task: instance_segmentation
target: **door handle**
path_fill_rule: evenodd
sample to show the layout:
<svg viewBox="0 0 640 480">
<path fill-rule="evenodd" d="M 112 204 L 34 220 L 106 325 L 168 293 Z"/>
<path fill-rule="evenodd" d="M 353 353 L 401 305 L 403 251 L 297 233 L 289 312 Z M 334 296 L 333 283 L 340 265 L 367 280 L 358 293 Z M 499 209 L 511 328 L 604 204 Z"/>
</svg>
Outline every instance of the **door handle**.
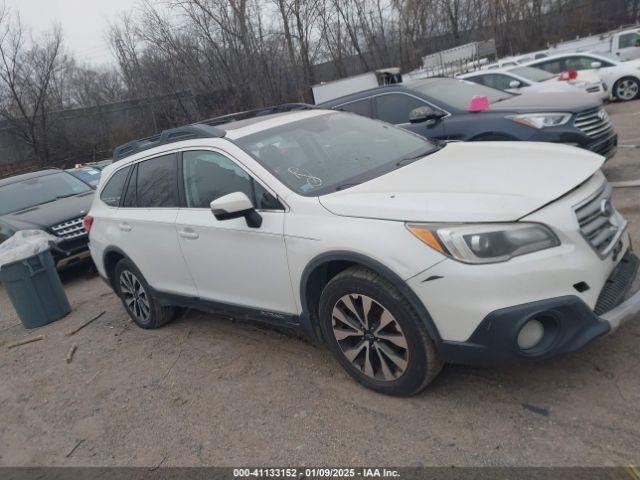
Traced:
<svg viewBox="0 0 640 480">
<path fill-rule="evenodd" d="M 182 238 L 194 240 L 199 238 L 199 234 L 194 231 L 191 229 L 185 229 L 180 231 L 179 230 L 179 234 Z"/>
<path fill-rule="evenodd" d="M 119 226 L 119 228 L 121 231 L 128 232 L 132 230 L 132 227 L 127 223 L 120 223 Z"/>
</svg>

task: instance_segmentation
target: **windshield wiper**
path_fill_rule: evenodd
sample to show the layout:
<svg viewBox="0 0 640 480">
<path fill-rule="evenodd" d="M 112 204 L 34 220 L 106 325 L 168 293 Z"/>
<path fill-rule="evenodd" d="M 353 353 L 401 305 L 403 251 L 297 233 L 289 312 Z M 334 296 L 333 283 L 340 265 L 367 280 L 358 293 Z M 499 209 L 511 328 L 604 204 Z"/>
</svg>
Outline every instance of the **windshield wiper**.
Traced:
<svg viewBox="0 0 640 480">
<path fill-rule="evenodd" d="M 67 198 L 73 196 L 80 195 L 77 193 L 69 193 L 71 194 L 60 195 L 55 197 L 55 199 L 60 199 Z"/>
<path fill-rule="evenodd" d="M 358 182 L 354 183 L 348 183 L 342 184 L 336 187 L 335 190 L 335 191 L 339 191 L 355 186 L 361 184 Z"/>
<path fill-rule="evenodd" d="M 12 214 L 20 214 L 29 211 L 38 207 L 42 205 L 56 201 L 55 197 L 54 199 L 47 200 L 21 209 L 11 212 L 8 213 Z"/>
<path fill-rule="evenodd" d="M 417 153 L 407 157 L 401 159 L 396 162 L 396 167 L 401 167 L 420 159 L 439 150 L 444 147 L 447 143 L 441 140 L 429 140 L 434 144 L 427 149 L 426 148 L 421 150 Z"/>
</svg>

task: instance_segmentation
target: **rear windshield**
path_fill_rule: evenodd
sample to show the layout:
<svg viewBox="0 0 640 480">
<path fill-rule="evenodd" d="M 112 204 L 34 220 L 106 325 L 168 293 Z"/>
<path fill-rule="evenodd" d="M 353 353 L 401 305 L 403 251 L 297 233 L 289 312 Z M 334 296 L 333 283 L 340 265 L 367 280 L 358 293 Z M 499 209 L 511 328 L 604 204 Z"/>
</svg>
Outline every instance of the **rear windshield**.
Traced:
<svg viewBox="0 0 640 480">
<path fill-rule="evenodd" d="M 99 181 L 101 175 L 101 171 L 97 169 L 91 168 L 85 168 L 83 169 L 78 169 L 68 172 L 76 177 L 85 182 L 95 186 Z"/>
<path fill-rule="evenodd" d="M 469 107 L 471 100 L 474 96 L 486 96 L 491 104 L 493 103 L 513 97 L 514 95 L 469 81 L 459 79 L 439 78 L 408 83 L 407 86 L 424 94 L 432 98 L 435 103 L 443 103 L 460 110 L 465 110 Z"/>
<path fill-rule="evenodd" d="M 513 73 L 531 81 L 537 82 L 541 82 L 552 79 L 556 76 L 555 75 L 540 69 L 532 67 L 518 67 L 509 70 L 509 72 Z"/>
<path fill-rule="evenodd" d="M 300 195 L 317 196 L 343 189 L 379 176 L 407 164 L 441 148 L 417 135 L 385 123 L 345 112 L 333 112 L 293 122 L 237 139 L 236 143 L 255 158 L 285 185 Z"/>
<path fill-rule="evenodd" d="M 51 202 L 58 199 L 92 191 L 91 187 L 73 176 L 65 172 L 59 172 L 30 179 L 10 184 L 0 187 L 0 215 L 4 215 L 10 213 L 20 211 L 31 207 Z"/>
</svg>

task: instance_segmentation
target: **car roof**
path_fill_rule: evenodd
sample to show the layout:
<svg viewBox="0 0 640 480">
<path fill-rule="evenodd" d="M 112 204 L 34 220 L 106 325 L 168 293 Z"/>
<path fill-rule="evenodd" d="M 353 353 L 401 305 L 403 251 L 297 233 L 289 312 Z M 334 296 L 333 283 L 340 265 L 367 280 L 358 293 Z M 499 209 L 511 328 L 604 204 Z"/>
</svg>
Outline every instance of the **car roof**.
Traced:
<svg viewBox="0 0 640 480">
<path fill-rule="evenodd" d="M 578 56 L 587 55 L 598 58 L 610 60 L 615 60 L 613 59 L 609 59 L 597 53 L 593 52 L 563 52 L 565 53 L 560 53 L 549 55 L 548 56 L 532 60 L 521 64 L 520 66 L 531 66 L 532 63 L 539 63 L 545 61 L 563 58 L 574 56 Z"/>
<path fill-rule="evenodd" d="M 300 110 L 264 115 L 222 124 L 214 127 L 221 131 L 221 136 L 215 138 L 227 139 L 231 141 L 275 127 L 312 117 L 329 114 L 336 114 L 334 110 L 315 109 Z M 120 168 L 144 158 L 156 156 L 170 150 L 199 145 L 204 146 L 207 140 L 211 140 L 215 137 L 196 137 L 168 143 L 162 143 L 139 151 L 115 161 L 103 169 L 107 177 Z"/>
<path fill-rule="evenodd" d="M 19 182 L 52 174 L 61 172 L 63 170 L 57 169 L 47 169 L 44 170 L 33 172 L 23 174 L 2 179 L 0 179 L 0 187 Z"/>
<path fill-rule="evenodd" d="M 376 87 L 360 91 L 339 97 L 322 103 L 318 104 L 318 108 L 331 108 L 338 105 L 376 94 L 380 93 L 402 91 L 406 91 L 410 82 L 404 83 L 394 84 Z"/>
</svg>

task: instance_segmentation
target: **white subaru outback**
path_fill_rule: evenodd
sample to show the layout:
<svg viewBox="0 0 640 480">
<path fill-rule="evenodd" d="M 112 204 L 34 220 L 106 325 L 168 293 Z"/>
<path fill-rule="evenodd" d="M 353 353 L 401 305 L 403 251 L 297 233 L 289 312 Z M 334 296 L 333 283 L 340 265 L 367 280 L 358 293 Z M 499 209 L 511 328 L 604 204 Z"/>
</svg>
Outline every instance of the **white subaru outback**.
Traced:
<svg viewBox="0 0 640 480">
<path fill-rule="evenodd" d="M 626 220 L 611 206 L 611 190 L 599 168 L 604 158 L 577 148 L 541 143 L 432 143 L 408 131 L 349 113 L 311 109 L 256 117 L 220 125 L 197 124 L 163 132 L 155 137 L 131 142 L 115 150 L 115 163 L 106 168 L 85 227 L 90 231 L 90 251 L 101 275 L 116 291 L 133 321 L 143 328 L 156 328 L 171 320 L 177 307 L 192 307 L 299 329 L 315 342 L 326 342 L 346 371 L 362 384 L 380 392 L 401 395 L 416 394 L 436 376 L 444 362 L 475 364 L 544 359 L 570 352 L 611 331 L 640 311 L 640 293 L 630 292 L 639 264 L 631 249 Z"/>
</svg>

